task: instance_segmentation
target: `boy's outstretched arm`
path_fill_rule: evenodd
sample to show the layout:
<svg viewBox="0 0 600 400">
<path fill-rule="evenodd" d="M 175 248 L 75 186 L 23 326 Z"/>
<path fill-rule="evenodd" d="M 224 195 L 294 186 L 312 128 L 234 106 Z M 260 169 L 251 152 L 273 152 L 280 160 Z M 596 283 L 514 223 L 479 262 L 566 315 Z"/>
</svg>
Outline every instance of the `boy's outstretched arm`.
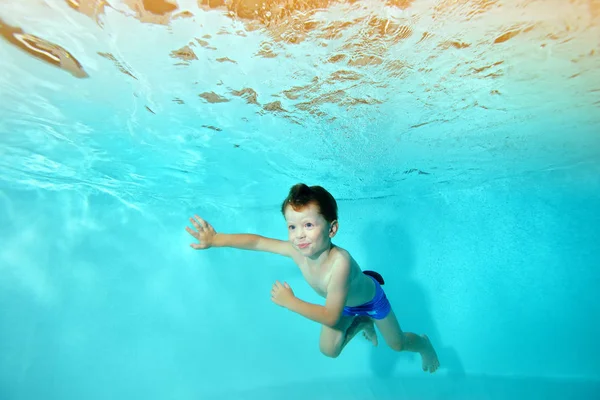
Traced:
<svg viewBox="0 0 600 400">
<path fill-rule="evenodd" d="M 306 302 L 296 297 L 287 283 L 283 285 L 277 281 L 273 287 L 272 292 L 272 299 L 275 303 L 314 321 L 328 326 L 333 327 L 339 322 L 347 297 L 350 268 L 350 261 L 344 258 L 340 258 L 333 265 L 330 281 L 327 287 L 327 294 L 324 306 L 319 305 Z"/>
<path fill-rule="evenodd" d="M 195 230 L 186 226 L 186 231 L 192 236 L 198 240 L 198 243 L 193 243 L 189 246 L 195 249 L 207 249 L 211 247 L 229 247 L 247 250 L 261 251 L 273 253 L 288 257 L 292 257 L 295 250 L 289 242 L 265 237 L 253 234 L 229 234 L 217 233 L 211 225 L 200 217 L 196 215 L 189 220 L 195 228 Z"/>
</svg>

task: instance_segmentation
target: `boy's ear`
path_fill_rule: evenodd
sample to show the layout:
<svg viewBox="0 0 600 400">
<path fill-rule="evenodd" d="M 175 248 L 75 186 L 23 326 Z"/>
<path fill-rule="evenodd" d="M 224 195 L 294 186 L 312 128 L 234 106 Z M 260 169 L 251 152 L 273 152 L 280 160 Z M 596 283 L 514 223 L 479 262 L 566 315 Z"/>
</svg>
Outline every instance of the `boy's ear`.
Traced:
<svg viewBox="0 0 600 400">
<path fill-rule="evenodd" d="M 338 222 L 339 221 L 335 220 L 331 222 L 330 226 L 329 237 L 332 238 L 335 236 L 339 227 Z"/>
</svg>

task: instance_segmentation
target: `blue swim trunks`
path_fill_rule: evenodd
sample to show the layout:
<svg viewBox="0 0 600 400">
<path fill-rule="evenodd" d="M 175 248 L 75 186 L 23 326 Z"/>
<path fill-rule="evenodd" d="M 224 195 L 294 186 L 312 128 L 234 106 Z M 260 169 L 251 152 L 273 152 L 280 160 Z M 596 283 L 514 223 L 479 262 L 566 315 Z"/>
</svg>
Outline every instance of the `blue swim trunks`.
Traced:
<svg viewBox="0 0 600 400">
<path fill-rule="evenodd" d="M 372 300 L 359 306 L 350 307 L 346 306 L 343 310 L 342 315 L 347 316 L 368 316 L 374 319 L 379 320 L 385 318 L 389 313 L 391 309 L 391 306 L 381 286 L 384 282 L 380 275 L 372 271 L 364 271 L 364 273 L 370 277 L 374 281 L 376 288 L 375 294 Z"/>
</svg>

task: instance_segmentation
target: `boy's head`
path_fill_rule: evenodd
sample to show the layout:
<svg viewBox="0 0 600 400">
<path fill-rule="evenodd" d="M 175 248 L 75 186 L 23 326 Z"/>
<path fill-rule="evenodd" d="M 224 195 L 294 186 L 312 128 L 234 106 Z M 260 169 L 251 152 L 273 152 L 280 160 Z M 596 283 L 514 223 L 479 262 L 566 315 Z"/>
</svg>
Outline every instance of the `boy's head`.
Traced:
<svg viewBox="0 0 600 400">
<path fill-rule="evenodd" d="M 297 185 L 292 186 L 287 197 L 283 202 L 281 207 L 281 211 L 285 216 L 286 207 L 291 206 L 295 211 L 299 211 L 304 208 L 312 204 L 318 207 L 320 213 L 326 221 L 330 224 L 338 219 L 337 212 L 337 204 L 335 199 L 327 190 L 320 186 L 308 186 L 302 183 L 295 184 Z"/>
<path fill-rule="evenodd" d="M 282 204 L 281 210 L 287 222 L 289 241 L 303 254 L 308 257 L 317 256 L 331 246 L 331 240 L 335 235 L 338 229 L 337 214 L 337 204 L 332 195 L 320 186 L 309 186 L 300 183 L 292 186 L 288 195 Z"/>
</svg>

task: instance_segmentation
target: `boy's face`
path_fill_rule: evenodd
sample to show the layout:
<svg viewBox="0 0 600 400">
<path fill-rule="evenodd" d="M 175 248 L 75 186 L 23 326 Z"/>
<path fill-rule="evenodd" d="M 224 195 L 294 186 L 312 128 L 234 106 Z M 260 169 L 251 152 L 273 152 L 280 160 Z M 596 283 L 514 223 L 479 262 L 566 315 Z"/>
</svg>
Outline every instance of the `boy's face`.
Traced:
<svg viewBox="0 0 600 400">
<path fill-rule="evenodd" d="M 288 205 L 284 213 L 287 224 L 289 241 L 293 244 L 296 249 L 306 256 L 317 255 L 330 246 L 330 240 L 335 235 L 337 228 L 337 223 L 335 220 L 332 224 L 328 223 L 320 213 L 317 205 L 312 203 L 301 209 L 295 210 Z"/>
</svg>

